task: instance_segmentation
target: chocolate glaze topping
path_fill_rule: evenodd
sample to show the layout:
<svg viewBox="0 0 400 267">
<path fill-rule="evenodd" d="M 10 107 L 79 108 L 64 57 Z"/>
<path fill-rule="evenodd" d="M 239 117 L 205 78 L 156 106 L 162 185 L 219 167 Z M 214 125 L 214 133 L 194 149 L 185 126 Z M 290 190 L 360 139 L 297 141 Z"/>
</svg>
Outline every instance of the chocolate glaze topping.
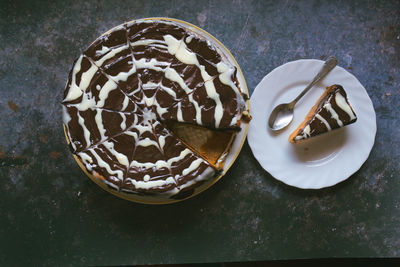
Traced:
<svg viewBox="0 0 400 267">
<path fill-rule="evenodd" d="M 293 138 L 296 140 L 300 140 L 319 135 L 326 132 L 343 127 L 344 126 L 355 122 L 357 118 L 354 112 L 347 99 L 347 95 L 342 86 L 340 85 L 332 85 L 326 89 L 327 91 L 325 96 L 319 103 L 315 112 L 314 116 L 306 123 L 304 128 Z"/>
<path fill-rule="evenodd" d="M 189 189 L 216 175 L 216 169 L 184 144 L 167 128 L 165 122 L 169 120 L 194 124 L 217 129 L 238 129 L 244 105 L 244 100 L 236 79 L 236 68 L 230 65 L 208 41 L 174 23 L 163 21 L 140 20 L 116 27 L 93 42 L 75 62 L 70 73 L 63 100 L 63 118 L 72 152 L 77 155 L 88 171 L 112 188 L 126 193 L 147 194 L 169 193 L 166 195 L 175 195 L 185 189 Z"/>
</svg>

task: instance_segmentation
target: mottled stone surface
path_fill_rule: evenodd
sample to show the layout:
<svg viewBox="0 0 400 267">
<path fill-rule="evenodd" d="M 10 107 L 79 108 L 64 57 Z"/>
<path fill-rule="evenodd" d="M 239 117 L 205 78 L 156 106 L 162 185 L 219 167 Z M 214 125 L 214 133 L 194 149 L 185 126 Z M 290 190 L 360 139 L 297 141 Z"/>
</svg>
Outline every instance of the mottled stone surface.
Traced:
<svg viewBox="0 0 400 267">
<path fill-rule="evenodd" d="M 133 263 L 165 263 L 231 261 L 328 257 L 393 257 L 400 255 L 400 144 L 400 83 L 400 1 L 120 1 L 15 1 L 2 1 L 0 12 L 0 265 L 119 265 Z M 329 55 L 336 55 L 341 65 L 357 77 L 367 90 L 376 109 L 378 129 L 375 145 L 368 160 L 350 179 L 334 187 L 316 191 L 295 189 L 278 182 L 262 169 L 252 155 L 247 142 L 229 173 L 212 188 L 192 199 L 176 204 L 164 206 L 144 206 L 119 199 L 102 190 L 87 178 L 79 168 L 67 148 L 62 128 L 60 103 L 70 67 L 80 51 L 104 31 L 127 20 L 152 16 L 166 16 L 181 19 L 198 25 L 213 34 L 228 47 L 241 65 L 251 93 L 261 78 L 274 68 L 286 62 L 302 58 L 323 58 Z"/>
</svg>

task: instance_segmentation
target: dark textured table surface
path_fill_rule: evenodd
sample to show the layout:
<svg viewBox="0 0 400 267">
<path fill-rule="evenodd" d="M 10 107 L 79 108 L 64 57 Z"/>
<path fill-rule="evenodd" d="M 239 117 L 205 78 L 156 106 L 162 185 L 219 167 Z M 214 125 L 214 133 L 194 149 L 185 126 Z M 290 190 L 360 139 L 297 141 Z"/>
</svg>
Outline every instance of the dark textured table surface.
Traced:
<svg viewBox="0 0 400 267">
<path fill-rule="evenodd" d="M 400 255 L 400 118 L 400 56 L 400 1 L 151 1 L 1 1 L 0 16 L 0 265 L 93 265 L 235 261 L 326 257 L 395 257 Z M 375 107 L 378 127 L 375 145 L 368 160 L 351 178 L 333 187 L 316 191 L 295 189 L 279 182 L 260 167 L 246 142 L 239 157 L 226 176 L 210 189 L 187 201 L 167 206 L 147 206 L 122 200 L 104 191 L 87 178 L 77 165 L 67 147 L 62 128 L 60 103 L 70 67 L 83 48 L 108 29 L 132 18 L 166 16 L 185 20 L 203 28 L 215 36 L 229 48 L 242 68 L 251 93 L 264 75 L 285 62 L 303 58 L 322 58 L 334 54 L 339 60 L 339 64 L 357 77 L 367 90 Z"/>
</svg>

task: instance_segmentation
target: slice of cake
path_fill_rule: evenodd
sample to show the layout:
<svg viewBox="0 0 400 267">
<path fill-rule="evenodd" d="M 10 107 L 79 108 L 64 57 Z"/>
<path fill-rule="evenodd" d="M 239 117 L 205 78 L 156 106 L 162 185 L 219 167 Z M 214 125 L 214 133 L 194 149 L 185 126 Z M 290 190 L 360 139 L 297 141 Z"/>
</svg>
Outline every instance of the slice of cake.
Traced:
<svg viewBox="0 0 400 267">
<path fill-rule="evenodd" d="M 302 123 L 298 127 L 289 137 L 289 141 L 293 143 L 334 130 L 355 122 L 357 118 L 353 109 L 348 101 L 346 93 L 341 85 L 336 85 L 336 84 L 326 88 L 323 94 L 309 112 Z"/>
</svg>

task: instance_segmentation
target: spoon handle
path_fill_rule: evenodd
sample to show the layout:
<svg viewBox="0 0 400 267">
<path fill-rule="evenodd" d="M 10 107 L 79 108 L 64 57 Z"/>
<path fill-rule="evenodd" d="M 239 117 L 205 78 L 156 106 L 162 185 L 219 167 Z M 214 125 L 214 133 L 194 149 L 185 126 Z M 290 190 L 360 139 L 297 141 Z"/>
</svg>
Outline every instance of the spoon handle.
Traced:
<svg viewBox="0 0 400 267">
<path fill-rule="evenodd" d="M 300 98 L 304 96 L 311 88 L 323 78 L 337 65 L 338 61 L 334 56 L 330 56 L 325 62 L 323 66 L 316 76 L 315 76 L 313 80 L 290 104 L 294 107 L 294 106 Z"/>
</svg>

